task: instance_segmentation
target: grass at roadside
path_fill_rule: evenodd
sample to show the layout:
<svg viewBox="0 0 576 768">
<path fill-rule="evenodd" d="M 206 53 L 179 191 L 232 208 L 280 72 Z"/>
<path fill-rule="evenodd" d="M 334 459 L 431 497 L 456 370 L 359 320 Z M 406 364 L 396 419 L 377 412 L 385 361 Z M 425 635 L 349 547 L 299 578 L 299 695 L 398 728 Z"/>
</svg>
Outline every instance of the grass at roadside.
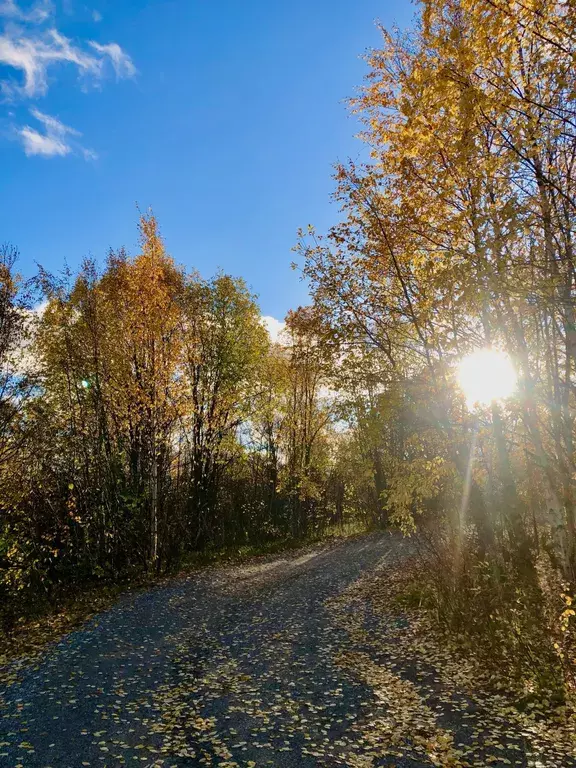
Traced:
<svg viewBox="0 0 576 768">
<path fill-rule="evenodd" d="M 334 618 L 348 634 L 357 651 L 342 653 L 339 658 L 342 667 L 365 681 L 374 691 L 375 700 L 385 704 L 385 714 L 371 713 L 362 735 L 378 753 L 401 758 L 410 757 L 419 764 L 424 753 L 431 764 L 444 768 L 484 768 L 488 765 L 548 768 L 576 766 L 576 709 L 573 701 L 559 702 L 533 695 L 527 700 L 503 674 L 477 655 L 478 649 L 464 646 L 455 638 L 440 631 L 433 617 L 434 604 L 428 586 L 423 582 L 417 558 L 408 556 L 395 561 L 387 561 L 384 569 L 365 573 L 329 604 Z"/>
</svg>

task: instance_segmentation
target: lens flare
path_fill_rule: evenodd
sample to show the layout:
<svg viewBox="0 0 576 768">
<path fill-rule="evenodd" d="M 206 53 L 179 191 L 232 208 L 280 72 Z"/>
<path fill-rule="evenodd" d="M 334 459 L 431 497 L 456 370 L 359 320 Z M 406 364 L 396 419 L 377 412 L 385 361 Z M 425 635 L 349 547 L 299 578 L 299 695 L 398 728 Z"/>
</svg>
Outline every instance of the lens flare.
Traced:
<svg viewBox="0 0 576 768">
<path fill-rule="evenodd" d="M 509 357 L 504 353 L 495 349 L 480 349 L 470 354 L 461 361 L 458 372 L 458 380 L 469 406 L 477 404 L 486 405 L 494 401 L 505 399 L 514 393 L 517 382 L 516 373 Z"/>
</svg>

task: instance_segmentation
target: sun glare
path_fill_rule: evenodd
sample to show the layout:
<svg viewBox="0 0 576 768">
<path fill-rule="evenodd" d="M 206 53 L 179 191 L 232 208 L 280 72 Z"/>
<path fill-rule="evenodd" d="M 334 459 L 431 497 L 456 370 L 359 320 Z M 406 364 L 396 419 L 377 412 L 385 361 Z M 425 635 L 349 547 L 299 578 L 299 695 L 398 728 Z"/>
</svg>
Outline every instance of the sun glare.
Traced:
<svg viewBox="0 0 576 768">
<path fill-rule="evenodd" d="M 494 401 L 504 399 L 510 396 L 515 391 L 517 380 L 516 373 L 509 357 L 503 352 L 493 349 L 481 349 L 472 353 L 463 359 L 459 365 L 458 378 L 460 386 L 466 397 L 468 405 L 481 404 L 486 405 Z"/>
</svg>

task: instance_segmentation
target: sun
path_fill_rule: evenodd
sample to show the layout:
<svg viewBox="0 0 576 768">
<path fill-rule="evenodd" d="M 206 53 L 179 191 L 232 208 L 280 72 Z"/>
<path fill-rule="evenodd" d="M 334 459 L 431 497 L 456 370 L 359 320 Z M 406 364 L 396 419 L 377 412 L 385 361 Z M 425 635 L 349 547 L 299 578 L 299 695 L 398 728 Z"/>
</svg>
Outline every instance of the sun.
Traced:
<svg viewBox="0 0 576 768">
<path fill-rule="evenodd" d="M 517 381 L 516 373 L 509 357 L 504 353 L 496 349 L 487 348 L 477 350 L 462 359 L 459 365 L 458 374 L 458 380 L 469 406 L 477 404 L 486 405 L 498 400 L 504 399 L 512 395 L 516 389 Z"/>
</svg>

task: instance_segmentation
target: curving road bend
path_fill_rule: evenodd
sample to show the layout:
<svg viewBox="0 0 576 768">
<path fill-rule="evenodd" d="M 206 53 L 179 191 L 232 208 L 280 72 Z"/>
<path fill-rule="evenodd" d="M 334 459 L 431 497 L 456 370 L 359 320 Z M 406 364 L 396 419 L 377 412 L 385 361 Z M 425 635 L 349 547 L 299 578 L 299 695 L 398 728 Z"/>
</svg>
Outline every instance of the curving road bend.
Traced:
<svg viewBox="0 0 576 768">
<path fill-rule="evenodd" d="M 374 534 L 340 543 L 309 548 L 298 553 L 245 566 L 213 568 L 140 594 L 124 596 L 115 606 L 50 648 L 33 667 L 21 667 L 13 684 L 0 688 L 0 766 L 31 768 L 77 768 L 81 766 L 264 766 L 391 766 L 411 768 L 443 764 L 423 749 L 421 755 L 399 742 L 389 753 L 371 734 L 375 720 L 391 717 L 397 702 L 387 700 L 375 683 L 341 663 L 343 655 L 375 654 L 348 630 L 332 606 L 360 577 L 401 561 L 407 544 L 390 534 Z M 496 765 L 527 765 L 523 751 L 514 745 Z M 400 687 L 398 695 L 410 703 L 410 683 L 384 677 Z"/>
</svg>

